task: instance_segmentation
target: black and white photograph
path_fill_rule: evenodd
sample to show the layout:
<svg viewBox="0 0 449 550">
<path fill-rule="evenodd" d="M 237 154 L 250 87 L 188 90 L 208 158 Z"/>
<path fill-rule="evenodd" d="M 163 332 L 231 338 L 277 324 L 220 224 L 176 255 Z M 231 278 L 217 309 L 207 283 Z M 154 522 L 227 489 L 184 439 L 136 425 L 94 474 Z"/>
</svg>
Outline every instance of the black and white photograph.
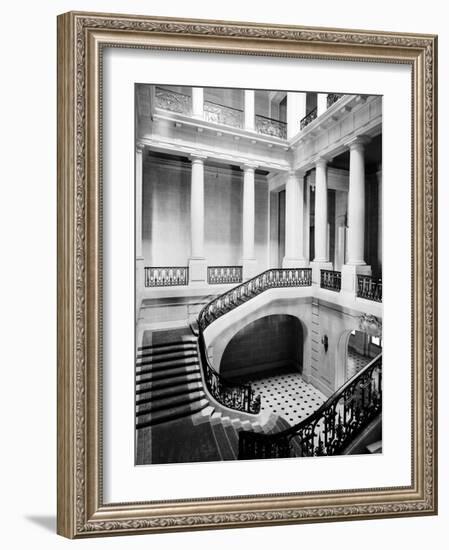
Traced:
<svg viewBox="0 0 449 550">
<path fill-rule="evenodd" d="M 382 453 L 382 96 L 338 93 L 179 86 L 141 83 L 135 85 L 136 162 L 135 166 L 136 350 L 135 393 L 135 465 Z"/>
</svg>

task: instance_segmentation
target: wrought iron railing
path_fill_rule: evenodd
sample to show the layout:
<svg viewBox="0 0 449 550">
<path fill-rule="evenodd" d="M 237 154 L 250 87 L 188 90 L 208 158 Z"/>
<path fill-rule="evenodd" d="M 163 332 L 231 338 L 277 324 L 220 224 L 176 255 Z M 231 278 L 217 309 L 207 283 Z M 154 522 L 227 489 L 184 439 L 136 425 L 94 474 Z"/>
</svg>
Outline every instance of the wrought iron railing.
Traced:
<svg viewBox="0 0 449 550">
<path fill-rule="evenodd" d="M 255 115 L 255 128 L 258 133 L 271 136 L 277 137 L 283 139 L 287 139 L 287 125 L 285 122 L 260 115 Z"/>
<path fill-rule="evenodd" d="M 292 268 L 290 269 L 271 269 L 261 273 L 255 277 L 237 286 L 214 299 L 201 310 L 198 319 L 199 330 L 203 330 L 218 318 L 252 298 L 271 288 L 312 286 L 311 268 Z"/>
<path fill-rule="evenodd" d="M 243 118 L 244 114 L 242 110 L 209 101 L 204 101 L 204 119 L 211 122 L 241 128 L 243 127 Z"/>
<path fill-rule="evenodd" d="M 242 266 L 209 266 L 207 271 L 208 281 L 209 284 L 237 284 L 242 282 Z"/>
<path fill-rule="evenodd" d="M 341 271 L 325 270 L 321 270 L 320 277 L 320 284 L 321 288 L 322 288 L 338 292 L 341 290 Z"/>
<path fill-rule="evenodd" d="M 260 395 L 256 395 L 252 387 L 246 384 L 238 384 L 232 383 L 226 380 L 212 368 L 207 355 L 203 332 L 204 331 L 200 330 L 198 340 L 201 361 L 203 368 L 205 382 L 208 390 L 214 399 L 224 406 L 238 411 L 256 414 L 260 413 L 261 401 Z"/>
<path fill-rule="evenodd" d="M 178 92 L 177 92 L 160 87 L 155 87 L 155 101 L 156 107 L 167 110 L 188 115 L 191 114 L 192 106 L 192 101 L 191 96 Z"/>
<path fill-rule="evenodd" d="M 304 128 L 317 118 L 317 108 L 313 108 L 309 113 L 307 113 L 305 117 L 301 119 L 300 124 L 300 130 L 304 129 Z"/>
<path fill-rule="evenodd" d="M 188 285 L 189 279 L 189 267 L 145 267 L 144 271 L 145 283 L 145 287 L 181 286 Z"/>
<path fill-rule="evenodd" d="M 331 93 L 327 95 L 327 108 L 328 108 L 341 98 L 344 95 L 342 94 Z"/>
<path fill-rule="evenodd" d="M 277 458 L 299 456 L 305 457 L 316 456 L 326 456 L 342 454 L 346 447 L 382 412 L 382 355 L 380 354 L 342 386 L 318 409 L 310 416 L 291 428 L 274 434 L 266 434 L 243 431 L 239 433 L 239 459 L 250 459 Z"/>
<path fill-rule="evenodd" d="M 378 302 L 382 302 L 382 279 L 376 279 L 371 276 L 361 275 L 357 275 L 357 297 Z"/>
</svg>

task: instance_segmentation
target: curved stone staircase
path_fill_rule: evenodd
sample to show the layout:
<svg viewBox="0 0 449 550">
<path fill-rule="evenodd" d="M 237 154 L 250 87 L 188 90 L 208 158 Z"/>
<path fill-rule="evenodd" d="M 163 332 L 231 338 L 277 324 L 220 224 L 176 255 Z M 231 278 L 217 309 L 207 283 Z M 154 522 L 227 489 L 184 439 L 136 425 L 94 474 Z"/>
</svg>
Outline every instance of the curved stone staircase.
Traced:
<svg viewBox="0 0 449 550">
<path fill-rule="evenodd" d="M 198 338 L 188 328 L 154 333 L 151 343 L 145 342 L 138 349 L 136 367 L 136 428 L 140 449 L 137 454 L 137 463 L 163 463 L 163 449 L 155 447 L 169 445 L 167 462 L 176 462 L 176 448 L 184 448 L 184 461 L 190 456 L 195 460 L 200 460 L 200 455 L 206 460 L 235 460 L 238 456 L 239 431 L 247 431 L 269 434 L 287 429 L 290 425 L 281 417 L 273 413 L 266 413 L 259 415 L 251 415 L 227 409 L 212 399 L 204 386 L 198 348 Z M 193 448 L 189 455 L 189 446 Z"/>
</svg>

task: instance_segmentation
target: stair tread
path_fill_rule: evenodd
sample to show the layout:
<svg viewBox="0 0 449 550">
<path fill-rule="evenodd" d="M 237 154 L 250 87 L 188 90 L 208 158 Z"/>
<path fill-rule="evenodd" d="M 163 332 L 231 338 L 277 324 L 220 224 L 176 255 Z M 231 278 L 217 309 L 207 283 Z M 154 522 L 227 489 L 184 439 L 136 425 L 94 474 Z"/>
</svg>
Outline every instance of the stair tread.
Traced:
<svg viewBox="0 0 449 550">
<path fill-rule="evenodd" d="M 173 387 L 171 385 L 161 389 L 155 389 L 149 388 L 145 391 L 138 393 L 143 399 L 149 398 L 153 401 L 156 401 L 162 399 L 195 391 L 199 389 L 203 389 L 202 383 L 198 382 L 190 382 L 183 384 L 179 384 Z M 138 398 L 137 403 L 140 402 Z"/>
<path fill-rule="evenodd" d="M 139 416 L 156 411 L 170 409 L 177 406 L 194 402 L 202 398 L 205 398 L 205 392 L 201 389 L 200 389 L 180 395 L 174 396 L 164 399 L 160 399 L 156 401 L 137 403 L 136 406 L 137 411 L 135 415 Z"/>
<path fill-rule="evenodd" d="M 143 357 L 150 356 L 157 356 L 191 350 L 196 350 L 198 345 L 194 342 L 190 342 L 188 343 L 183 343 L 175 344 L 161 348 L 154 348 L 142 349 L 138 350 L 137 358 Z"/>
<path fill-rule="evenodd" d="M 167 342 L 155 343 L 155 344 L 140 346 L 138 347 L 138 351 L 141 351 L 153 349 L 159 349 L 182 344 L 187 344 L 196 343 L 197 339 L 192 336 L 192 337 L 185 338 L 178 340 Z"/>
<path fill-rule="evenodd" d="M 175 377 L 170 378 L 166 378 L 155 380 L 141 381 L 137 383 L 137 389 L 136 393 L 140 394 L 147 391 L 164 389 L 168 387 L 173 387 L 181 385 L 188 383 L 197 382 L 201 382 L 201 377 L 200 372 L 186 373 L 185 371 L 183 374 Z"/>
<path fill-rule="evenodd" d="M 197 351 L 192 349 L 193 350 L 188 350 L 179 352 L 163 354 L 158 355 L 154 357 L 150 355 L 148 356 L 138 357 L 136 361 L 136 366 L 151 365 L 155 365 L 161 363 L 172 361 L 181 360 L 198 356 Z"/>
<path fill-rule="evenodd" d="M 183 360 L 179 359 L 162 363 L 154 364 L 136 365 L 136 371 L 137 375 L 139 375 L 150 372 L 158 372 L 167 370 L 173 368 L 181 367 L 191 365 L 198 365 L 199 361 L 197 357 L 187 358 Z"/>
<path fill-rule="evenodd" d="M 185 374 L 189 374 L 200 373 L 200 369 L 199 364 L 191 364 L 193 365 L 188 365 L 173 367 L 168 368 L 154 372 L 149 372 L 141 375 L 137 373 L 136 378 L 137 384 L 145 383 L 146 382 L 164 380 L 170 378 L 174 378 L 181 375 Z"/>
<path fill-rule="evenodd" d="M 209 401 L 205 399 L 201 399 L 192 403 L 182 405 L 147 414 L 139 417 L 137 423 L 136 428 L 138 429 L 183 417 L 188 416 L 200 411 L 209 405 Z"/>
</svg>

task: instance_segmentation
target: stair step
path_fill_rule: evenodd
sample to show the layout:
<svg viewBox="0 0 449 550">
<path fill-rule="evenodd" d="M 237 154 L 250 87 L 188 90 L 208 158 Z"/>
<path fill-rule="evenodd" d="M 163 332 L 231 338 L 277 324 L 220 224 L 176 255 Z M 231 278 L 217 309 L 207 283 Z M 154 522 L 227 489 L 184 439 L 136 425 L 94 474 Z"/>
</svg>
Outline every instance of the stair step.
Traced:
<svg viewBox="0 0 449 550">
<path fill-rule="evenodd" d="M 167 348 L 160 348 L 144 350 L 137 352 L 137 359 L 141 359 L 145 357 L 157 357 L 160 355 L 167 355 L 171 353 L 181 353 L 185 351 L 196 351 L 197 348 L 195 343 L 193 342 L 190 344 L 180 344 L 171 346 Z"/>
<path fill-rule="evenodd" d="M 184 371 L 183 375 L 177 376 L 172 378 L 162 379 L 157 380 L 151 379 L 148 381 L 142 381 L 137 383 L 137 387 L 136 394 L 140 395 L 141 394 L 150 391 L 155 390 L 159 390 L 164 389 L 169 387 L 173 388 L 176 386 L 184 385 L 190 383 L 201 382 L 201 376 L 199 372 L 191 373 L 185 373 Z"/>
<path fill-rule="evenodd" d="M 140 397 L 137 399 L 136 404 L 142 404 L 146 402 L 159 400 L 168 398 L 202 389 L 202 384 L 198 382 L 192 383 L 180 384 L 174 387 L 170 386 L 157 390 L 153 390 L 150 388 L 146 391 L 139 393 Z"/>
<path fill-rule="evenodd" d="M 187 345 L 194 344 L 196 345 L 197 339 L 193 337 L 184 338 L 179 340 L 168 342 L 142 346 L 138 347 L 138 352 L 149 350 L 153 350 L 182 345 L 187 344 Z"/>
<path fill-rule="evenodd" d="M 144 365 L 155 365 L 159 363 L 166 363 L 169 361 L 180 361 L 193 357 L 198 357 L 196 349 L 192 350 L 189 350 L 172 353 L 165 353 L 158 355 L 154 356 L 150 355 L 143 357 L 137 357 L 136 364 L 138 367 Z"/>
<path fill-rule="evenodd" d="M 192 403 L 200 399 L 205 398 L 205 393 L 200 389 L 193 392 L 185 393 L 181 395 L 174 396 L 164 399 L 160 399 L 156 401 L 138 403 L 136 409 L 136 416 L 140 416 L 157 411 L 169 409 L 185 404 Z"/>
<path fill-rule="evenodd" d="M 154 372 L 163 371 L 172 368 L 180 367 L 195 364 L 199 364 L 198 358 L 195 354 L 195 356 L 183 358 L 184 359 L 169 360 L 165 362 L 161 363 L 153 364 L 150 363 L 142 365 L 136 365 L 136 369 L 137 375 L 141 375 L 150 372 Z"/>
<path fill-rule="evenodd" d="M 184 374 L 189 374 L 200 373 L 200 368 L 198 363 L 193 363 L 195 364 L 186 365 L 179 367 L 167 368 L 159 371 L 146 373 L 141 375 L 139 373 L 136 377 L 136 381 L 138 385 L 144 383 L 154 381 L 164 380 L 170 378 L 175 378 Z"/>
<path fill-rule="evenodd" d="M 201 399 L 192 403 L 186 404 L 158 411 L 141 416 L 137 421 L 136 428 L 139 429 L 154 425 L 159 424 L 194 414 L 200 411 L 209 405 L 209 402 L 205 399 Z"/>
<path fill-rule="evenodd" d="M 213 433 L 217 443 L 219 453 L 222 460 L 234 460 L 236 457 L 227 436 L 223 426 L 220 422 L 213 425 Z"/>
</svg>

